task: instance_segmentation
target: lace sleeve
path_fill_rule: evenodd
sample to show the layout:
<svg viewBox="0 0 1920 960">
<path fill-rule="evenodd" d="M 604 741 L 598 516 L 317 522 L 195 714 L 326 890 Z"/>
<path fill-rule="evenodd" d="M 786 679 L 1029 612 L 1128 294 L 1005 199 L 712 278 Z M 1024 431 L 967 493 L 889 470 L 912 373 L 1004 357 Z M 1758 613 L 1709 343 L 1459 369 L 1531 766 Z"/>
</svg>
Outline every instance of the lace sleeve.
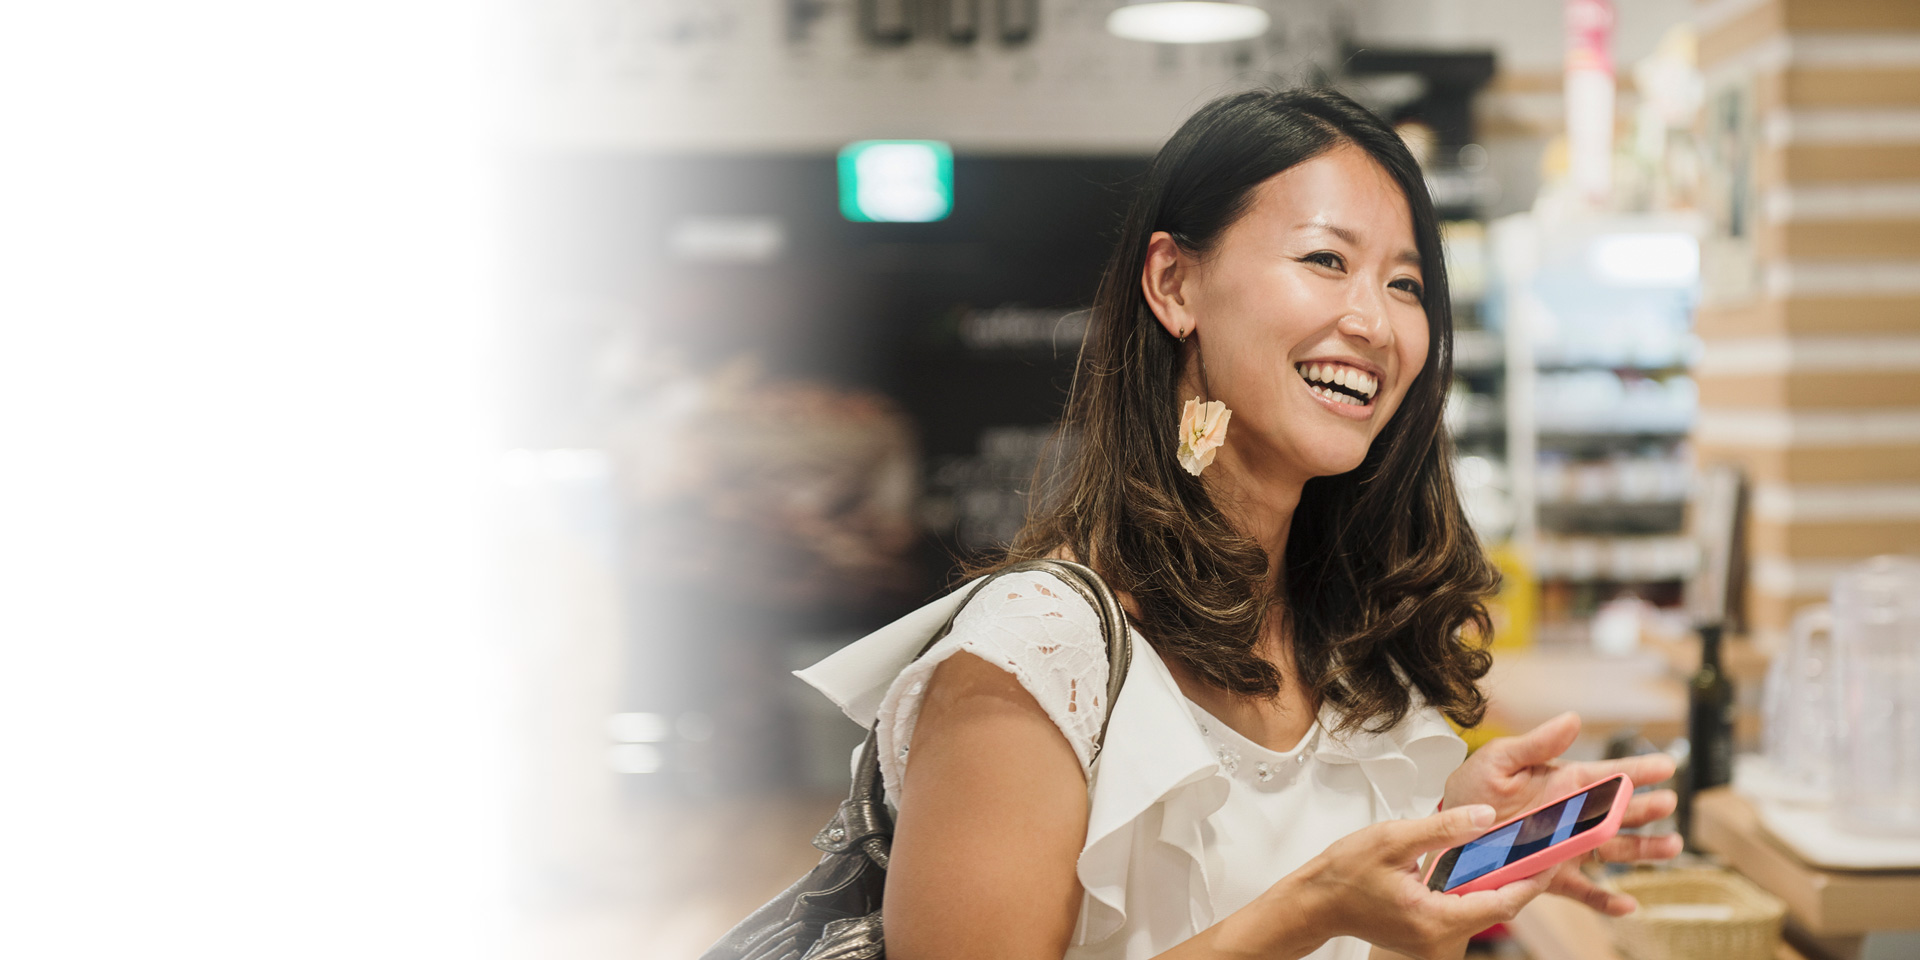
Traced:
<svg viewBox="0 0 1920 960">
<path fill-rule="evenodd" d="M 887 800 L 897 806 L 901 777 L 928 679 L 939 664 L 962 649 L 1013 674 L 1060 729 L 1086 772 L 1104 715 L 1109 664 L 1097 613 L 1079 594 L 1050 573 L 1028 572 L 1005 575 L 989 583 L 959 612 L 949 635 L 903 671 L 890 687 L 878 711 L 878 750 Z"/>
</svg>

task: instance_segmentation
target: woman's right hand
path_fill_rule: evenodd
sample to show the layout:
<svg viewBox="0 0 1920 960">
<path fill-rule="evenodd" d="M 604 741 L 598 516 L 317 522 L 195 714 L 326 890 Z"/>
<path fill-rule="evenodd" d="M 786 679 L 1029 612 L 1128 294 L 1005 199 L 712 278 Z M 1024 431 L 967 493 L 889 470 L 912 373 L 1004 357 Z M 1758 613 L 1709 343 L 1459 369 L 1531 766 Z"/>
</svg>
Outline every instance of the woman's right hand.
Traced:
<svg viewBox="0 0 1920 960">
<path fill-rule="evenodd" d="M 1481 835 L 1494 821 L 1494 808 L 1477 804 L 1446 811 L 1421 819 L 1382 822 L 1345 836 L 1267 892 L 1273 916 L 1300 916 L 1303 904 L 1317 934 L 1354 937 L 1415 958 L 1460 957 L 1470 936 L 1495 924 L 1511 920 L 1525 904 L 1547 889 L 1552 870 L 1496 889 L 1459 895 L 1435 892 L 1424 884 L 1418 861 L 1422 854 L 1458 845 Z"/>
</svg>

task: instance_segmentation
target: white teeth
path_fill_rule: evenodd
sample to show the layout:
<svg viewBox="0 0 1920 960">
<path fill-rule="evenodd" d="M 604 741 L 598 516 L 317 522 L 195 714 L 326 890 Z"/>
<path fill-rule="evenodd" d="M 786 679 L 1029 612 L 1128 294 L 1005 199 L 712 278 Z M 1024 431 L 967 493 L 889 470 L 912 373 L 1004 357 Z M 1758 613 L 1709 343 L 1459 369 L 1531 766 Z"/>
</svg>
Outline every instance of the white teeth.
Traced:
<svg viewBox="0 0 1920 960">
<path fill-rule="evenodd" d="M 1310 390 L 1317 396 L 1336 402 L 1348 405 L 1364 405 L 1362 401 L 1345 394 L 1315 385 L 1310 385 Z"/>
<path fill-rule="evenodd" d="M 1316 394 L 1351 405 L 1362 406 L 1367 405 L 1378 390 L 1378 379 L 1369 373 L 1343 364 L 1327 363 L 1304 363 L 1297 365 L 1296 369 Z M 1326 388 L 1327 384 L 1338 385 L 1364 395 L 1364 399 Z"/>
</svg>

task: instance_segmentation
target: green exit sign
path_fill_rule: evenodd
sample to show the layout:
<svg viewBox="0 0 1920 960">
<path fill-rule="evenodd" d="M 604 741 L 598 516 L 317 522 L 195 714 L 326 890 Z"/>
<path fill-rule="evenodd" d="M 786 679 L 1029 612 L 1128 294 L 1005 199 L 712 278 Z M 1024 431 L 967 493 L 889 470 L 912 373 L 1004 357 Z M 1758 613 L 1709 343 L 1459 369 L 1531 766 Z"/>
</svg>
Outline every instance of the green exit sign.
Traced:
<svg viewBox="0 0 1920 960">
<path fill-rule="evenodd" d="M 858 222 L 928 222 L 942 220 L 951 212 L 953 200 L 953 157 L 949 144 L 939 141 L 911 140 L 874 140 L 851 143 L 838 154 L 838 173 L 841 209 L 847 220 Z"/>
</svg>

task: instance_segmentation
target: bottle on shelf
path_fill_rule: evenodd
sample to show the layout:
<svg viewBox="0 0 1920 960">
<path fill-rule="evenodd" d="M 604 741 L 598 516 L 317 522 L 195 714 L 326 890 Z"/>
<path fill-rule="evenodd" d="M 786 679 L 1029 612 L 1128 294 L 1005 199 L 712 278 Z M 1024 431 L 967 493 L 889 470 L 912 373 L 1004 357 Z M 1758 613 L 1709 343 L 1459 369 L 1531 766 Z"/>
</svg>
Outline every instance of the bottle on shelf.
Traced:
<svg viewBox="0 0 1920 960">
<path fill-rule="evenodd" d="M 1698 630 L 1701 640 L 1701 663 L 1689 684 L 1688 735 L 1690 750 L 1681 814 L 1682 834 L 1689 846 L 1694 845 L 1691 830 L 1691 810 L 1694 799 L 1700 791 L 1725 785 L 1732 780 L 1733 751 L 1734 691 L 1721 664 L 1721 644 L 1724 626 L 1716 623 L 1702 626 Z"/>
</svg>

